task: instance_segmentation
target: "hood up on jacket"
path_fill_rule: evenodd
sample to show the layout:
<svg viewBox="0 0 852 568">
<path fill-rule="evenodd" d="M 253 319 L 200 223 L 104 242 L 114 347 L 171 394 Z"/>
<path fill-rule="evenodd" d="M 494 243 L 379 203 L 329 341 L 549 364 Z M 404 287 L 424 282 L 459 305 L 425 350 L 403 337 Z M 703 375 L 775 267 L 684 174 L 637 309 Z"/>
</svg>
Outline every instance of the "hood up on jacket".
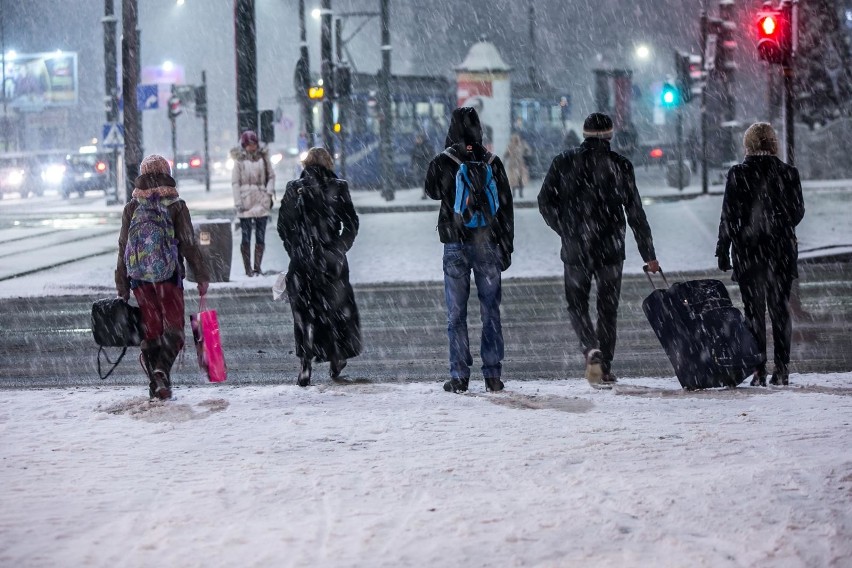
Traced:
<svg viewBox="0 0 852 568">
<path fill-rule="evenodd" d="M 468 146 L 466 145 L 482 146 L 482 128 L 480 120 L 475 109 L 471 107 L 461 107 L 453 111 L 445 143 L 445 147 L 450 147 L 458 144 Z"/>
<path fill-rule="evenodd" d="M 173 202 L 179 195 L 176 186 L 175 180 L 167 173 L 144 173 L 136 178 L 132 195 L 133 198 L 149 200 L 154 199 L 167 199 L 169 203 Z"/>
</svg>

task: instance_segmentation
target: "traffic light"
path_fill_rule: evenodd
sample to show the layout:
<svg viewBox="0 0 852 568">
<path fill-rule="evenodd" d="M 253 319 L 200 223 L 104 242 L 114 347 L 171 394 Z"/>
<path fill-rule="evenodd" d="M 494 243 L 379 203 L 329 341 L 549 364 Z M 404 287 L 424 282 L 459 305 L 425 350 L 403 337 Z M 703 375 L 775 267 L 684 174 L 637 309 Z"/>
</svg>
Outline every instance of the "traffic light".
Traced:
<svg viewBox="0 0 852 568">
<path fill-rule="evenodd" d="M 262 110 L 260 113 L 260 138 L 262 142 L 267 143 L 274 142 L 275 137 L 274 124 L 274 110 Z"/>
<path fill-rule="evenodd" d="M 766 7 L 757 14 L 756 22 L 758 38 L 757 47 L 759 58 L 773 64 L 788 65 L 791 60 L 792 50 L 792 25 L 789 10 L 783 7 L 776 9 Z"/>
<path fill-rule="evenodd" d="M 352 79 L 350 67 L 343 65 L 339 65 L 334 68 L 335 78 L 335 84 L 337 88 L 337 97 L 350 97 L 352 90 Z"/>
<path fill-rule="evenodd" d="M 206 85 L 203 85 L 195 87 L 195 112 L 197 117 L 204 117 L 207 113 L 207 108 Z"/>
<path fill-rule="evenodd" d="M 174 95 L 169 98 L 168 103 L 168 113 L 170 120 L 175 118 L 182 113 L 181 99 Z"/>
<path fill-rule="evenodd" d="M 672 108 L 677 107 L 681 101 L 681 97 L 677 87 L 676 87 L 670 83 L 664 83 L 662 88 L 661 97 L 661 102 L 663 107 Z"/>
<path fill-rule="evenodd" d="M 308 90 L 308 98 L 312 100 L 322 100 L 324 96 L 324 88 L 321 86 L 311 86 Z"/>
<path fill-rule="evenodd" d="M 696 90 L 700 92 L 701 82 L 704 77 L 704 73 L 701 67 L 701 56 L 697 55 L 693 55 L 675 51 L 675 57 L 677 76 L 677 87 L 681 94 L 681 97 L 684 103 L 690 103 Z"/>
</svg>

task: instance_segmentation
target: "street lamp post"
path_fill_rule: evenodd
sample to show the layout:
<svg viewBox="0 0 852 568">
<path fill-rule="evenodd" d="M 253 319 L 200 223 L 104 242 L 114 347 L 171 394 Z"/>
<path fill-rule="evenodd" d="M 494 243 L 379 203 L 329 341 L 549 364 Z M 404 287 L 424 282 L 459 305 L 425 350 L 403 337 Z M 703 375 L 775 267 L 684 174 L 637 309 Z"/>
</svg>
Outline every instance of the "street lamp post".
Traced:
<svg viewBox="0 0 852 568">
<path fill-rule="evenodd" d="M 390 83 L 391 67 L 391 52 L 392 48 L 390 38 L 389 15 L 389 0 L 381 0 L 381 38 L 382 66 L 380 74 L 380 100 L 381 108 L 380 155 L 382 192 L 385 199 L 391 202 L 394 198 L 394 176 L 391 149 L 392 116 L 391 107 Z"/>
<path fill-rule="evenodd" d="M 324 96 L 322 100 L 323 117 L 322 131 L 323 145 L 334 156 L 334 118 L 333 114 L 334 104 L 334 85 L 332 51 L 332 11 L 331 0 L 322 0 L 321 17 L 321 73 L 323 82 Z"/>
<path fill-rule="evenodd" d="M 5 34 L 5 20 L 4 16 L 5 12 L 5 6 L 0 1 L 0 59 L 2 62 L 2 108 L 3 112 L 2 119 L 2 130 L 4 145 L 4 151 L 9 151 L 7 108 L 6 83 L 6 57 Z"/>
</svg>

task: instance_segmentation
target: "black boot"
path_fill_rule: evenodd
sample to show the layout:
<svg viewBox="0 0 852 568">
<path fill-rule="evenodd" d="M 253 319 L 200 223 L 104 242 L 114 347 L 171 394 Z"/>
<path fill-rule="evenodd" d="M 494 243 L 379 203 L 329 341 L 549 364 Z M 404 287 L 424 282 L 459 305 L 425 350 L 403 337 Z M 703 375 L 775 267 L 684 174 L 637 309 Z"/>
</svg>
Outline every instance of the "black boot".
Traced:
<svg viewBox="0 0 852 568">
<path fill-rule="evenodd" d="M 147 343 L 149 344 L 142 346 L 140 356 L 140 362 L 146 375 L 149 380 L 149 398 L 153 400 L 156 396 L 155 394 L 156 386 L 153 377 L 155 369 L 159 359 L 160 348 L 158 344 Z"/>
<path fill-rule="evenodd" d="M 297 381 L 298 386 L 302 387 L 306 387 L 310 385 L 312 369 L 311 368 L 311 363 L 310 359 L 306 358 L 302 360 L 301 369 L 298 376 Z"/>
<path fill-rule="evenodd" d="M 789 374 L 787 368 L 784 366 L 776 366 L 776 370 L 772 375 L 770 379 L 769 384 L 779 386 L 785 386 L 789 385 Z"/>
<path fill-rule="evenodd" d="M 443 387 L 445 391 L 450 392 L 458 393 L 459 392 L 465 392 L 468 390 L 469 378 L 454 378 L 444 383 Z"/>
<path fill-rule="evenodd" d="M 250 250 L 250 246 L 246 244 L 240 244 L 240 250 L 241 254 L 244 265 L 245 272 L 247 276 L 253 276 L 251 265 Z"/>
<path fill-rule="evenodd" d="M 262 275 L 262 270 L 261 265 L 264 253 L 265 248 L 265 244 L 256 244 L 254 251 L 254 268 L 253 272 L 255 276 Z"/>
<path fill-rule="evenodd" d="M 334 379 L 339 378 L 340 374 L 347 364 L 347 360 L 345 359 L 332 358 L 330 362 L 330 378 Z"/>
<path fill-rule="evenodd" d="M 486 390 L 490 392 L 497 392 L 502 391 L 504 387 L 504 383 L 503 383 L 500 378 L 485 378 Z"/>
<path fill-rule="evenodd" d="M 760 386 L 764 387 L 767 386 L 766 377 L 767 379 L 767 372 L 765 367 L 760 367 L 755 370 L 753 377 L 750 383 L 750 386 Z"/>
</svg>

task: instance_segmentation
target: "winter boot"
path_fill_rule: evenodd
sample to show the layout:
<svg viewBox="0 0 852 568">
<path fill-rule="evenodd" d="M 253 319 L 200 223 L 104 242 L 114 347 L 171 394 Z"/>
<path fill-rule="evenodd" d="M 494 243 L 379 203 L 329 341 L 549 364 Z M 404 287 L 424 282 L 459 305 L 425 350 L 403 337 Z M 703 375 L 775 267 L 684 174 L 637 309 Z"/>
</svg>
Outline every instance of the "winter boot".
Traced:
<svg viewBox="0 0 852 568">
<path fill-rule="evenodd" d="M 498 376 L 494 378 L 485 378 L 486 391 L 493 392 L 498 392 L 503 390 L 504 384 Z"/>
<path fill-rule="evenodd" d="M 785 386 L 789 385 L 789 374 L 787 368 L 783 366 L 776 366 L 776 370 L 772 375 L 769 381 L 769 384 L 777 386 Z"/>
<path fill-rule="evenodd" d="M 156 397 L 155 393 L 156 387 L 153 376 L 160 355 L 159 354 L 160 350 L 159 345 L 148 345 L 142 347 L 139 359 L 142 367 L 149 381 L 149 398 L 153 400 Z"/>
<path fill-rule="evenodd" d="M 756 369 L 754 373 L 751 381 L 749 386 L 760 386 L 764 387 L 767 386 L 766 377 L 767 379 L 767 372 L 764 366 Z"/>
<path fill-rule="evenodd" d="M 241 254 L 244 265 L 246 275 L 250 277 L 253 276 L 251 265 L 250 252 L 250 246 L 246 244 L 240 244 L 240 250 Z"/>
<path fill-rule="evenodd" d="M 334 379 L 339 378 L 342 371 L 346 367 L 347 363 L 346 359 L 339 359 L 335 357 L 330 360 L 330 368 L 329 370 L 330 378 Z"/>
<path fill-rule="evenodd" d="M 443 384 L 444 391 L 456 393 L 461 392 L 465 392 L 468 390 L 469 380 L 468 378 L 453 378 Z"/>
<path fill-rule="evenodd" d="M 261 266 L 262 261 L 265 248 L 265 244 L 256 244 L 254 251 L 254 275 L 259 276 L 263 274 Z"/>
<path fill-rule="evenodd" d="M 297 381 L 298 386 L 302 387 L 306 387 L 310 385 L 312 372 L 310 359 L 306 358 L 302 360 L 301 369 L 298 376 Z"/>
<path fill-rule="evenodd" d="M 151 381 L 152 385 L 151 389 L 153 392 L 153 397 L 163 401 L 171 399 L 172 395 L 170 380 L 165 371 L 158 369 L 153 372 Z"/>
</svg>

